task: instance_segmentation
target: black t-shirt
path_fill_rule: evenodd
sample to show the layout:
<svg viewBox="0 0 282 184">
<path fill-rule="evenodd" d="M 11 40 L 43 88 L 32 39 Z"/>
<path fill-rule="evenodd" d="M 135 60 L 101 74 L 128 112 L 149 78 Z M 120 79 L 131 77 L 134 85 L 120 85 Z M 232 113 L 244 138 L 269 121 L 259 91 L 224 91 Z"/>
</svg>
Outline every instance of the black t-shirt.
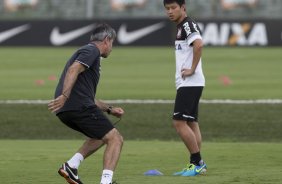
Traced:
<svg viewBox="0 0 282 184">
<path fill-rule="evenodd" d="M 96 91 L 100 76 L 100 52 L 97 47 L 93 44 L 87 44 L 76 51 L 69 60 L 66 64 L 58 84 L 55 93 L 55 99 L 62 94 L 64 80 L 68 69 L 74 62 L 78 62 L 83 65 L 86 69 L 85 71 L 79 74 L 77 80 L 74 85 L 69 97 L 62 108 L 58 111 L 56 113 L 67 111 L 73 111 L 80 110 L 86 107 L 93 106 L 95 105 L 95 97 Z"/>
</svg>

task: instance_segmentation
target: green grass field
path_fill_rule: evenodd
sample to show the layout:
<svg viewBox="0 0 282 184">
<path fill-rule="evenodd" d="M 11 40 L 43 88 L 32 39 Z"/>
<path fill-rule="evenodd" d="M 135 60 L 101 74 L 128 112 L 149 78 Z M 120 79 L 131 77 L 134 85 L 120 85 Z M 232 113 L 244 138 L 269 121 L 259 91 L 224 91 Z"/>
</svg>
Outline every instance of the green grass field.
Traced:
<svg viewBox="0 0 282 184">
<path fill-rule="evenodd" d="M 282 64 L 281 60 L 282 56 L 281 47 L 275 48 L 205 48 L 203 52 L 203 62 L 206 79 L 206 87 L 203 96 L 206 99 L 282 99 Z M 134 48 L 118 47 L 113 49 L 112 56 L 102 62 L 102 66 L 101 79 L 97 97 L 103 99 L 175 99 L 174 75 L 175 69 L 173 48 L 165 47 L 138 47 Z M 42 47 L 34 48 L 23 48 L 19 47 L 13 48 L 5 47 L 0 49 L 1 64 L 0 73 L 0 82 L 1 86 L 0 95 L 0 99 L 49 99 L 53 97 L 54 89 L 58 81 L 52 79 L 59 77 L 66 61 L 77 48 L 46 48 Z M 227 77 L 230 83 L 227 87 L 222 80 Z M 36 84 L 38 81 L 45 84 L 39 85 Z"/>
<path fill-rule="evenodd" d="M 190 178 L 175 177 L 171 176 L 173 172 L 183 168 L 188 159 L 185 149 L 171 125 L 171 115 L 173 104 L 119 104 L 127 112 L 117 127 L 124 136 L 125 143 L 120 162 L 114 178 L 122 184 L 151 184 L 155 183 L 172 184 L 194 183 L 227 184 L 276 184 L 281 183 L 282 137 L 281 133 L 282 127 L 282 104 L 200 104 L 200 123 L 204 140 L 202 153 L 208 165 L 208 175 Z M 47 110 L 47 105 L 23 104 L 0 104 L 0 156 L 0 184 L 12 184 L 65 183 L 63 179 L 57 174 L 57 170 L 61 163 L 70 158 L 80 145 L 84 137 L 61 124 L 57 118 Z M 204 48 L 203 62 L 207 85 L 204 91 L 203 99 L 282 99 L 282 56 L 281 47 L 274 48 Z M 103 99 L 174 99 L 175 94 L 174 79 L 174 57 L 173 48 L 163 47 L 146 48 L 142 47 L 129 48 L 125 47 L 114 48 L 111 57 L 102 61 L 102 72 L 97 97 Z M 40 99 L 44 100 L 51 99 L 60 74 L 66 61 L 76 48 L 49 48 L 41 47 L 33 48 L 11 47 L 1 47 L 0 52 L 0 100 L 17 100 L 22 99 L 31 100 Z M 102 166 L 102 149 L 97 155 L 86 160 L 80 168 L 80 176 L 85 183 L 99 183 Z M 158 177 L 149 177 L 142 174 L 149 169 L 158 169 L 166 175 Z"/>
<path fill-rule="evenodd" d="M 204 141 L 221 142 L 281 142 L 282 138 L 281 129 L 282 131 L 282 121 L 281 116 L 282 104 L 235 104 L 200 104 L 200 115 L 199 119 Z M 0 139 L 81 139 L 83 136 L 66 127 L 52 114 L 48 111 L 46 105 L 29 105 L 23 104 L 19 105 L 15 104 L 8 105 L 0 104 L 1 114 L 0 128 L 6 131 L 0 131 Z M 124 136 L 126 140 L 169 140 L 180 141 L 172 127 L 171 120 L 171 113 L 173 108 L 173 104 L 118 104 L 123 107 L 126 113 L 117 127 Z M 114 118 L 111 120 L 115 121 L 118 119 Z"/>
<path fill-rule="evenodd" d="M 273 143 L 203 143 L 203 154 L 208 164 L 208 172 L 206 176 L 188 177 L 173 177 L 172 173 L 184 167 L 185 161 L 187 161 L 185 148 L 180 142 L 146 141 L 126 141 L 123 150 L 123 154 L 121 158 L 116 172 L 114 177 L 120 184 L 131 184 L 136 183 L 141 184 L 152 184 L 156 183 L 169 184 L 197 183 L 218 184 L 234 183 L 239 184 L 276 184 L 281 183 L 282 178 L 281 171 L 281 156 L 282 148 L 281 144 Z M 44 183 L 48 184 L 53 183 L 65 183 L 63 179 L 57 174 L 57 170 L 61 163 L 70 157 L 72 154 L 81 143 L 81 141 L 0 141 L 1 146 L 0 148 L 1 158 L 0 163 L 1 183 L 6 184 L 33 184 Z M 84 161 L 80 168 L 80 178 L 86 183 L 98 183 L 100 179 L 103 148 L 96 155 Z M 157 169 L 164 173 L 164 176 L 144 176 L 143 173 L 151 169 Z"/>
</svg>

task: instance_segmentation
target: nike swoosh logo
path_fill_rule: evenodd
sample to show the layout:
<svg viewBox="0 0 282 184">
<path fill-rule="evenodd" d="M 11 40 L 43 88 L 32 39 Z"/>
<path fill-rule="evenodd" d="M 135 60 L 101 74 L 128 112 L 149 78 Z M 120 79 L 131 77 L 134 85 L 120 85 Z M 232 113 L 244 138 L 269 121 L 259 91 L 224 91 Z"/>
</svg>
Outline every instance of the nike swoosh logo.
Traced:
<svg viewBox="0 0 282 184">
<path fill-rule="evenodd" d="M 124 44 L 129 44 L 147 35 L 160 29 L 165 26 L 165 23 L 163 22 L 159 22 L 161 23 L 154 24 L 150 26 L 133 31 L 129 32 L 128 33 L 126 24 L 121 25 L 119 29 L 117 38 L 119 43 Z"/>
<path fill-rule="evenodd" d="M 79 179 L 77 174 L 76 176 L 71 170 L 72 169 L 70 169 L 67 167 L 66 167 L 74 178 L 78 180 Z"/>
<path fill-rule="evenodd" d="M 27 24 L 17 27 L 4 31 L 0 33 L 0 43 L 3 42 L 8 39 L 25 31 L 29 29 L 30 27 L 30 25 L 28 24 Z"/>
<path fill-rule="evenodd" d="M 198 173 L 200 173 L 206 165 L 204 164 L 203 166 L 198 169 L 196 167 L 195 171 Z"/>
<path fill-rule="evenodd" d="M 181 112 L 178 112 L 173 114 L 174 116 L 180 113 Z"/>
<path fill-rule="evenodd" d="M 194 117 L 187 115 L 183 114 L 182 116 L 185 118 L 187 118 L 196 119 Z"/>
<path fill-rule="evenodd" d="M 91 31 L 95 26 L 95 24 L 93 24 L 77 29 L 64 33 L 60 33 L 59 28 L 57 27 L 53 28 L 53 29 L 50 36 L 50 42 L 54 45 L 58 46 L 63 45 Z"/>
</svg>

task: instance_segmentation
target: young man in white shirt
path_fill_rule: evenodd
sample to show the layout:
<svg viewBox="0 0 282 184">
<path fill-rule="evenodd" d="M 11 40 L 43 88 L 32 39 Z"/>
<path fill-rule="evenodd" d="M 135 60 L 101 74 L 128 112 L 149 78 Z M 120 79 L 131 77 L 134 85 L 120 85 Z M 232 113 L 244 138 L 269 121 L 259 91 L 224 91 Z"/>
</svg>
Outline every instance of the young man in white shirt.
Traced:
<svg viewBox="0 0 282 184">
<path fill-rule="evenodd" d="M 165 0 L 163 1 L 168 18 L 177 24 L 177 33 L 175 43 L 176 67 L 176 74 L 175 72 L 177 93 L 176 97 L 173 118 L 173 123 L 174 127 L 190 153 L 190 163 L 182 171 L 174 173 L 174 175 L 187 176 L 195 176 L 206 171 L 206 165 L 202 159 L 200 152 L 202 138 L 198 122 L 198 108 L 199 102 L 205 83 L 205 79 L 203 74 L 201 56 L 203 44 L 200 30 L 196 22 L 187 16 L 186 9 L 185 0 Z"/>
</svg>

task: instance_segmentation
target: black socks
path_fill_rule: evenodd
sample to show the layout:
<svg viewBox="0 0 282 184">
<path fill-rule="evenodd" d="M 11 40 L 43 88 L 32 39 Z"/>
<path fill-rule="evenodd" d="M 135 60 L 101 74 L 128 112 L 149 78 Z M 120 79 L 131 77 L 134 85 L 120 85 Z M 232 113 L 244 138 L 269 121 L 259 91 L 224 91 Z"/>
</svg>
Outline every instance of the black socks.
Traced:
<svg viewBox="0 0 282 184">
<path fill-rule="evenodd" d="M 200 163 L 201 159 L 202 161 L 200 152 L 195 153 L 191 154 L 190 159 L 190 163 L 191 163 L 198 166 L 200 165 Z"/>
</svg>

